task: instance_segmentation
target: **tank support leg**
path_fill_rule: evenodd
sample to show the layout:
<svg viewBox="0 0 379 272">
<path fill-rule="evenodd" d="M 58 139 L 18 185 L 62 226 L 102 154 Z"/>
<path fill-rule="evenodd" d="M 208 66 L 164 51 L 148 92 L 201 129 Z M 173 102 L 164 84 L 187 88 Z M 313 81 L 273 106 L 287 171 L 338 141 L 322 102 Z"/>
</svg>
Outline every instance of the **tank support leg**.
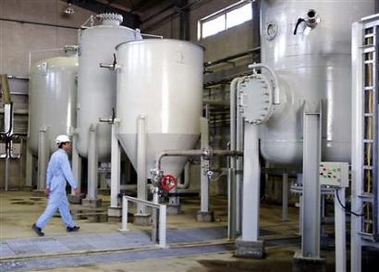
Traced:
<svg viewBox="0 0 379 272">
<path fill-rule="evenodd" d="M 97 125 L 91 124 L 89 131 L 89 135 L 88 158 L 88 182 L 87 195 L 86 199 L 83 199 L 82 203 L 84 206 L 97 207 L 101 206 L 101 199 L 98 199 L 98 158 L 97 143 L 96 145 L 97 139 Z"/>
<path fill-rule="evenodd" d="M 137 154 L 137 198 L 143 200 L 147 200 L 146 163 L 146 120 L 145 116 L 141 115 L 138 117 Z M 137 212 L 134 216 L 135 218 L 134 225 L 150 225 L 150 215 L 146 211 L 146 206 L 142 203 L 137 203 Z"/>
<path fill-rule="evenodd" d="M 302 219 L 302 228 L 301 232 L 302 236 L 301 251 L 296 252 L 294 258 L 294 264 L 293 271 L 300 271 L 305 265 L 310 268 L 311 271 L 324 271 L 325 260 L 320 257 L 320 189 L 319 178 L 319 168 L 321 157 L 321 114 L 320 110 L 316 111 L 306 110 L 307 103 L 304 108 L 303 120 L 303 183 L 302 212 L 301 221 Z"/>
<path fill-rule="evenodd" d="M 264 240 L 259 240 L 259 220 L 260 198 L 260 176 L 258 127 L 257 125 L 251 125 L 246 123 L 244 138 L 245 136 L 244 147 L 244 167 L 243 180 L 242 203 L 242 236 L 236 240 L 236 245 L 237 249 L 235 254 L 237 257 L 262 258 L 265 256 L 265 249 Z"/>
<path fill-rule="evenodd" d="M 115 121 L 112 125 L 111 148 L 111 183 L 110 202 L 110 206 L 108 209 L 108 217 L 121 218 L 122 213 L 122 209 L 120 205 L 119 206 L 118 196 L 120 192 L 120 177 L 121 155 L 121 150 L 116 136 L 118 131 L 118 127 L 119 123 Z"/>
<path fill-rule="evenodd" d="M 209 180 L 208 176 L 206 172 L 207 167 L 210 163 L 209 160 L 205 160 L 205 158 L 201 156 L 201 189 L 200 193 L 201 199 L 201 208 L 197 215 L 197 221 L 204 222 L 210 222 L 214 221 L 214 213 L 209 208 Z M 209 126 L 207 118 L 200 118 L 201 126 L 201 150 L 209 146 Z"/>
<path fill-rule="evenodd" d="M 44 127 L 41 127 L 39 131 L 39 136 L 38 157 L 38 174 L 37 191 L 43 192 L 46 187 L 46 174 L 48 161 L 49 153 L 49 146 L 47 142 L 48 137 L 47 132 L 48 134 L 48 129 Z"/>
</svg>

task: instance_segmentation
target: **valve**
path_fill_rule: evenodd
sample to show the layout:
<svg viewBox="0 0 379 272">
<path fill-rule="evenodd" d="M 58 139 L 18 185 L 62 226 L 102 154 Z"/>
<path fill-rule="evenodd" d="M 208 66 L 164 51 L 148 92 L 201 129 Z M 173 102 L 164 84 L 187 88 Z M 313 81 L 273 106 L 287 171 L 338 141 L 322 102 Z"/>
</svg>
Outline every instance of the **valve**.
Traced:
<svg viewBox="0 0 379 272">
<path fill-rule="evenodd" d="M 163 176 L 160 181 L 160 184 L 163 190 L 167 192 L 171 191 L 177 184 L 176 178 L 173 176 L 169 174 L 164 176 Z"/>
</svg>

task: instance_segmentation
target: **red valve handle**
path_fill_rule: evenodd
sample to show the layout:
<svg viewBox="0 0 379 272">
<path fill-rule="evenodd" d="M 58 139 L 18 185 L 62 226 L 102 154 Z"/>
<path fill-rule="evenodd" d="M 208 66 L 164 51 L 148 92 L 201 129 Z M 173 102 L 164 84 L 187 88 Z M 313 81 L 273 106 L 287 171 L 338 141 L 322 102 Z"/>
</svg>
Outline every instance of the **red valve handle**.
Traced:
<svg viewBox="0 0 379 272">
<path fill-rule="evenodd" d="M 160 183 L 164 191 L 168 192 L 174 188 L 176 188 L 175 187 L 177 183 L 176 178 L 172 175 L 168 174 L 168 175 L 163 176 L 160 181 Z"/>
</svg>

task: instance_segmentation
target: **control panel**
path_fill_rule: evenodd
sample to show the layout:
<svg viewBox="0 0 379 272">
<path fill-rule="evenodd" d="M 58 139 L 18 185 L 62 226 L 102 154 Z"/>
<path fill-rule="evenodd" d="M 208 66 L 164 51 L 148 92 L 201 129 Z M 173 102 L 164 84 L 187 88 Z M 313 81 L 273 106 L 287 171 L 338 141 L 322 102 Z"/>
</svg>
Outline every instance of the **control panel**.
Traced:
<svg viewBox="0 0 379 272">
<path fill-rule="evenodd" d="M 320 185 L 325 185 L 339 187 L 348 187 L 349 185 L 349 164 L 344 162 L 321 162 L 319 167 L 319 171 Z"/>
</svg>

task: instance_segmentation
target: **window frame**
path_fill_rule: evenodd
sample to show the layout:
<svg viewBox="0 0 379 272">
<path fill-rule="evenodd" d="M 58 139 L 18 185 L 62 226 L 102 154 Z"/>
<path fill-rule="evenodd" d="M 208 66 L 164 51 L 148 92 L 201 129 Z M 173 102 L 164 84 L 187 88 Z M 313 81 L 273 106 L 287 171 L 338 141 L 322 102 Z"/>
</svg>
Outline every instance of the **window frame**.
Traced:
<svg viewBox="0 0 379 272">
<path fill-rule="evenodd" d="M 216 35 L 216 34 L 231 28 L 237 26 L 250 20 L 252 20 L 253 13 L 252 10 L 252 1 L 254 0 L 242 0 L 230 6 L 229 6 L 209 15 L 198 20 L 198 41 Z M 248 5 L 249 5 L 251 9 L 251 18 L 244 21 L 239 24 L 228 27 L 227 14 L 240 8 L 247 6 Z M 204 24 L 208 23 L 215 20 L 219 18 L 220 17 L 224 17 L 224 24 L 223 28 L 212 34 L 208 35 L 204 37 L 204 32 L 203 28 Z"/>
</svg>

